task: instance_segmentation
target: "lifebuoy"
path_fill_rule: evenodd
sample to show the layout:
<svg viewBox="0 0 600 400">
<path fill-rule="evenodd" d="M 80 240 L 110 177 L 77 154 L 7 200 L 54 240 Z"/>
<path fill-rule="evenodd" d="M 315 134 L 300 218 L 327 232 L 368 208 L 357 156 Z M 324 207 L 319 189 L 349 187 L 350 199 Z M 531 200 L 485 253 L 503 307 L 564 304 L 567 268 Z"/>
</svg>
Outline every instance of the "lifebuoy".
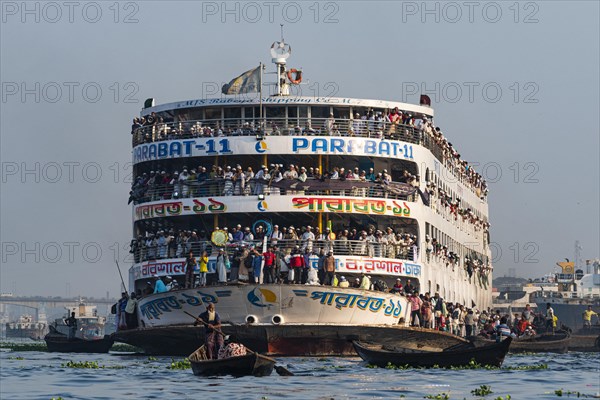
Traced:
<svg viewBox="0 0 600 400">
<path fill-rule="evenodd" d="M 302 79 L 302 73 L 301 69 L 300 71 L 294 68 L 295 69 L 290 69 L 287 73 L 287 77 L 289 81 L 293 84 L 297 84 L 301 83 Z M 293 80 L 292 76 L 293 74 L 295 78 Z"/>
</svg>

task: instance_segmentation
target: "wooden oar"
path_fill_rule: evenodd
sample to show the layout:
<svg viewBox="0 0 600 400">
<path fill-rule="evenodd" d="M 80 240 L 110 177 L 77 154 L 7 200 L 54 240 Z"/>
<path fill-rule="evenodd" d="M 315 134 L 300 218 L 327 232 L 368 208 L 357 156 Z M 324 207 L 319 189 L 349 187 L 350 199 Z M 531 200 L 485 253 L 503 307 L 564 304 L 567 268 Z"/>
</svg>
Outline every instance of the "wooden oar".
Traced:
<svg viewBox="0 0 600 400">
<path fill-rule="evenodd" d="M 281 376 L 293 376 L 293 373 L 282 366 L 275 365 L 274 367 L 277 373 Z M 274 363 L 277 361 L 269 357 L 256 352 L 250 349 L 246 345 L 246 350 L 251 354 L 256 354 L 256 355 Z M 186 311 L 183 312 L 193 318 L 198 322 L 202 323 L 203 325 L 208 326 L 206 322 L 199 318 Z M 220 329 L 212 327 L 212 329 L 225 338 L 226 336 Z"/>
</svg>

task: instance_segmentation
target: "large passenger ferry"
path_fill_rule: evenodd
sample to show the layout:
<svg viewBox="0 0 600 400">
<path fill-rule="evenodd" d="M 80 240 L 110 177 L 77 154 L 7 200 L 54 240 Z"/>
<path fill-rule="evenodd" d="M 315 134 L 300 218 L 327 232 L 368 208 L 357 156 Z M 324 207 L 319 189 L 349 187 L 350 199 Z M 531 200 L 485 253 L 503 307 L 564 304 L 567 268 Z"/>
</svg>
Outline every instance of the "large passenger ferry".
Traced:
<svg viewBox="0 0 600 400">
<path fill-rule="evenodd" d="M 241 340 L 260 351 L 283 355 L 354 354 L 349 340 L 400 336 L 406 329 L 411 311 L 406 296 L 389 290 L 398 282 L 422 293 L 438 294 L 447 301 L 484 309 L 491 305 L 491 271 L 487 193 L 486 184 L 434 124 L 434 113 L 426 95 L 418 105 L 386 100 L 294 96 L 295 86 L 304 84 L 302 71 L 286 67 L 291 48 L 282 40 L 271 47 L 275 81 L 271 86 L 263 82 L 263 65 L 242 75 L 223 87 L 224 97 L 190 100 L 158 105 L 150 98 L 132 128 L 134 182 L 129 199 L 133 206 L 133 265 L 129 271 L 130 290 L 139 293 L 139 329 L 117 332 L 117 339 L 139 346 L 152 353 L 183 353 L 196 347 L 203 334 L 186 313 L 199 314 L 207 302 L 214 302 L 227 332 L 234 332 Z M 191 251 L 197 262 L 204 251 L 209 258 L 207 280 L 186 278 L 186 259 Z M 335 263 L 335 275 L 323 271 L 324 258 L 331 254 Z M 271 250 L 275 255 L 273 273 L 261 271 L 272 256 L 258 257 Z M 155 280 L 160 279 L 172 290 L 153 294 Z M 301 257 L 307 267 L 293 268 Z M 263 94 L 263 88 L 271 88 L 272 94 Z"/>
</svg>

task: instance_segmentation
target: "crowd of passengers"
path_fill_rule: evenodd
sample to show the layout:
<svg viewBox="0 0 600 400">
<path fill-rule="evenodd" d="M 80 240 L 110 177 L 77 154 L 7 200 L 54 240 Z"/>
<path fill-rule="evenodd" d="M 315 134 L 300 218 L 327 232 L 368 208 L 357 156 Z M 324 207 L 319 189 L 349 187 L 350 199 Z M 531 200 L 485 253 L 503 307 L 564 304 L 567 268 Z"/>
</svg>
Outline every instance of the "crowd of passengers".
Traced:
<svg viewBox="0 0 600 400">
<path fill-rule="evenodd" d="M 436 292 L 433 297 L 428 293 L 419 295 L 417 290 L 404 292 L 408 297 L 411 310 L 409 325 L 425 328 L 435 329 L 466 337 L 476 335 L 481 335 L 487 338 L 492 338 L 498 335 L 511 336 L 536 335 L 534 327 L 543 324 L 544 319 L 543 314 L 536 315 L 529 306 L 520 314 L 515 314 L 514 318 L 510 314 L 502 315 L 498 309 L 494 314 L 489 308 L 481 311 L 474 307 L 470 308 L 462 304 L 446 302 Z M 399 285 L 402 289 L 402 284 L 399 280 L 395 286 Z"/>
<path fill-rule="evenodd" d="M 228 166 L 224 168 L 214 165 L 209 169 L 205 166 L 189 169 L 185 165 L 181 172 L 151 171 L 135 178 L 133 182 L 128 203 L 140 203 L 165 199 L 195 197 L 205 195 L 220 196 L 269 194 L 273 195 L 283 193 L 280 189 L 271 185 L 285 180 L 292 181 L 306 182 L 315 179 L 323 181 L 328 180 L 371 182 L 375 185 L 389 185 L 393 179 L 386 169 L 376 173 L 372 167 L 368 172 L 357 167 L 351 168 L 335 167 L 330 171 L 322 171 L 317 167 L 306 167 L 290 164 L 285 170 L 283 164 L 270 164 L 270 169 L 265 165 L 260 166 L 255 174 L 253 167 L 244 168 L 239 164 L 234 167 Z M 348 195 L 378 197 L 387 197 L 386 192 L 374 187 L 372 189 L 360 188 L 348 190 Z M 405 170 L 398 181 L 418 187 L 419 177 L 411 174 Z M 202 183 L 214 183 L 202 189 Z"/>
<path fill-rule="evenodd" d="M 131 132 L 134 138 L 134 145 L 159 141 L 189 138 L 256 135 L 320 135 L 343 136 L 364 136 L 385 139 L 404 139 L 409 138 L 416 142 L 434 143 L 441 152 L 440 156 L 446 166 L 458 177 L 469 186 L 483 199 L 487 197 L 488 189 L 485 179 L 470 166 L 467 161 L 462 159 L 460 154 L 446 138 L 439 127 L 435 127 L 432 120 L 424 115 L 413 115 L 395 108 L 387 112 L 369 110 L 364 116 L 356 112 L 352 119 L 337 121 L 332 113 L 320 127 L 313 127 L 309 121 L 304 127 L 296 126 L 287 130 L 283 130 L 273 121 L 267 129 L 261 129 L 252 122 L 246 122 L 236 127 L 222 127 L 218 124 L 213 127 L 203 124 L 199 121 L 168 124 L 154 112 L 144 117 L 134 118 Z"/>
<path fill-rule="evenodd" d="M 322 251 L 326 254 L 396 258 L 408 260 L 414 260 L 418 252 L 417 236 L 406 232 L 396 232 L 390 227 L 380 230 L 370 225 L 366 227 L 350 227 L 334 233 L 328 228 L 321 230 L 317 227 L 306 226 L 300 227 L 291 226 L 280 229 L 278 225 L 274 225 L 271 233 L 267 233 L 261 225 L 257 226 L 254 232 L 248 227 L 243 228 L 240 224 L 230 229 L 222 228 L 227 235 L 226 246 L 237 250 L 241 249 L 247 251 L 252 247 L 261 247 L 266 236 L 268 246 L 277 246 L 284 256 L 288 256 L 297 248 L 306 257 L 319 255 Z M 131 241 L 131 250 L 135 262 L 168 258 L 184 258 L 191 250 L 196 256 L 206 251 L 210 255 L 218 250 L 211 243 L 212 231 L 210 234 L 204 230 L 184 230 L 178 231 L 171 229 L 167 231 L 146 232 L 145 236 L 139 236 Z"/>
<path fill-rule="evenodd" d="M 449 214 L 453 216 L 456 222 L 460 216 L 463 222 L 469 222 L 474 226 L 476 230 L 482 230 L 487 231 L 490 227 L 490 223 L 486 220 L 480 217 L 469 207 L 462 207 L 460 198 L 453 199 L 451 195 L 441 188 L 437 186 L 434 182 L 427 182 L 425 190 L 429 196 L 431 206 L 437 211 L 442 210 L 446 210 Z"/>
</svg>

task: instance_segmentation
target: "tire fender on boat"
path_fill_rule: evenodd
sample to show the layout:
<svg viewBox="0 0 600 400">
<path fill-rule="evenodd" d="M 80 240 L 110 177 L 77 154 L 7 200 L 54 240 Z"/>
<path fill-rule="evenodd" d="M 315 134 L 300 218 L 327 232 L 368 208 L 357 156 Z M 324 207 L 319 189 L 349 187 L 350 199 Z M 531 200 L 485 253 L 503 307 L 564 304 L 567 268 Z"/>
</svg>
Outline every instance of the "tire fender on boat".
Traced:
<svg viewBox="0 0 600 400">
<path fill-rule="evenodd" d="M 277 315 L 273 315 L 271 319 L 272 324 L 277 325 L 283 324 L 284 322 L 284 318 L 282 315 L 276 314 Z"/>
<path fill-rule="evenodd" d="M 249 324 L 253 324 L 258 322 L 258 317 L 255 315 L 247 315 L 245 319 L 246 323 Z"/>
</svg>

